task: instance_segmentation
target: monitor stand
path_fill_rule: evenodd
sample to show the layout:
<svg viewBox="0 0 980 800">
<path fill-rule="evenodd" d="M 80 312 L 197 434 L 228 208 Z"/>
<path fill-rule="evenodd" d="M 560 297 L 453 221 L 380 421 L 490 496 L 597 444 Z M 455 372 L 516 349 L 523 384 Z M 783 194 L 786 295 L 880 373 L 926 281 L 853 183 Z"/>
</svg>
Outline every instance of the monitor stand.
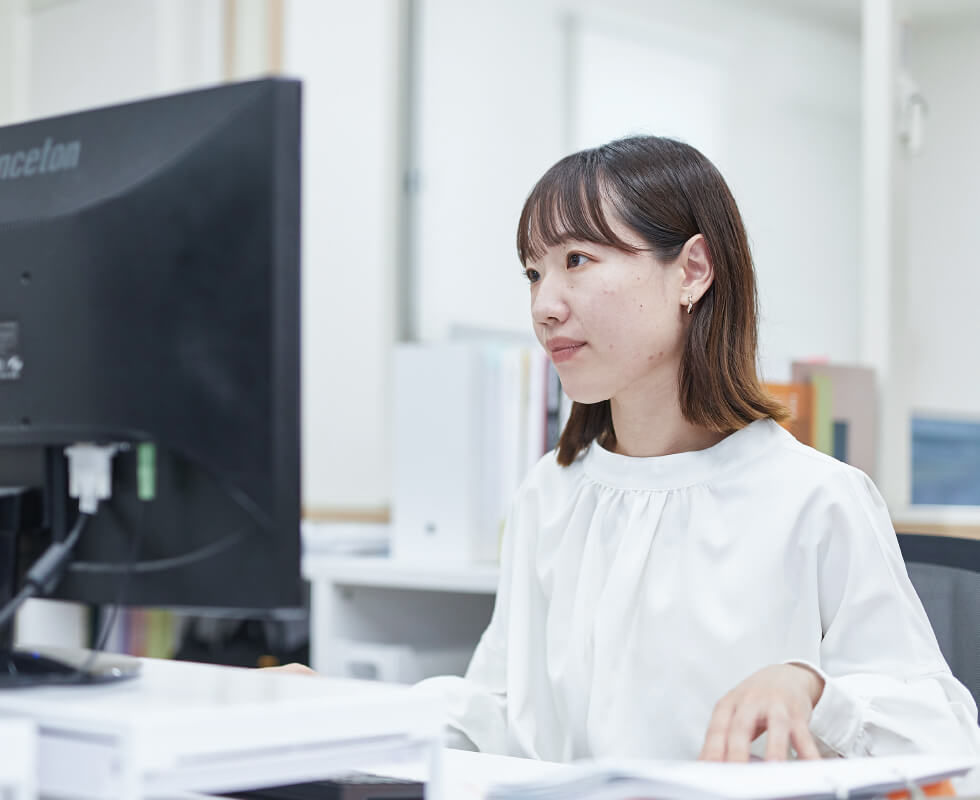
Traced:
<svg viewBox="0 0 980 800">
<path fill-rule="evenodd" d="M 139 674 L 142 662 L 136 657 L 107 653 L 94 653 L 90 650 L 67 648 L 41 647 L 37 648 L 0 648 L 0 690 L 10 688 L 57 684 L 101 684 L 135 677 Z"/>
</svg>

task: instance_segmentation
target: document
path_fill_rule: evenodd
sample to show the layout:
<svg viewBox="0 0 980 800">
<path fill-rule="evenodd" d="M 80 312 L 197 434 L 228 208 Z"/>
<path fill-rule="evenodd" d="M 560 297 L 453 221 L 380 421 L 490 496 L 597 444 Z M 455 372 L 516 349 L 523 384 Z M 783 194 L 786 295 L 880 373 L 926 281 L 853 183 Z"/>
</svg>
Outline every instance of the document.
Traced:
<svg viewBox="0 0 980 800">
<path fill-rule="evenodd" d="M 686 761 L 599 761 L 573 765 L 566 770 L 531 779 L 501 782 L 487 788 L 485 800 L 564 800 L 571 797 L 593 800 L 840 800 L 870 797 L 915 786 L 923 786 L 963 774 L 977 766 L 976 758 L 966 756 L 908 755 L 903 756 L 851 759 L 829 759 L 813 761 L 757 762 L 735 764 Z"/>
</svg>

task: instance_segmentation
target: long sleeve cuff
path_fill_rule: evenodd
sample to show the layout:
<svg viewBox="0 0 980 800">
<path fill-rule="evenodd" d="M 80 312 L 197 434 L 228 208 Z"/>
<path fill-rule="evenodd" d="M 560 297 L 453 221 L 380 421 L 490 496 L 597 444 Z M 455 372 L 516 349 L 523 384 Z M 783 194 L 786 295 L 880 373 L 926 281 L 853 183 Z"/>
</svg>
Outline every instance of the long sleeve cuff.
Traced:
<svg viewBox="0 0 980 800">
<path fill-rule="evenodd" d="M 509 754 L 506 712 L 506 698 L 489 690 L 477 682 L 457 676 L 438 676 L 426 679 L 414 685 L 413 689 L 418 691 L 435 692 L 444 698 L 447 711 L 448 736 L 447 745 L 461 749 L 475 749 L 486 753 Z"/>
<path fill-rule="evenodd" d="M 850 694 L 822 670 L 811 663 L 803 660 L 792 660 L 785 663 L 803 666 L 817 673 L 824 681 L 824 687 L 820 698 L 812 711 L 809 723 L 810 732 L 819 742 L 835 753 L 846 757 L 869 755 L 863 743 L 863 707 L 861 701 Z"/>
</svg>

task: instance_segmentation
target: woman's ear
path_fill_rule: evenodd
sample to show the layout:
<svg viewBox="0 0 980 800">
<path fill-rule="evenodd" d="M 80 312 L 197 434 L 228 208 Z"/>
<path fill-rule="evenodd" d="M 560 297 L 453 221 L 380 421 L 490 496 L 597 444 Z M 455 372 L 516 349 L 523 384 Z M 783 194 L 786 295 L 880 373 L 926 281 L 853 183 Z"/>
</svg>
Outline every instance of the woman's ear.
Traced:
<svg viewBox="0 0 980 800">
<path fill-rule="evenodd" d="M 682 271 L 682 279 L 680 303 L 687 308 L 689 314 L 713 283 L 714 275 L 713 267 L 705 240 L 702 234 L 696 234 L 685 243 L 680 254 L 678 261 Z"/>
</svg>

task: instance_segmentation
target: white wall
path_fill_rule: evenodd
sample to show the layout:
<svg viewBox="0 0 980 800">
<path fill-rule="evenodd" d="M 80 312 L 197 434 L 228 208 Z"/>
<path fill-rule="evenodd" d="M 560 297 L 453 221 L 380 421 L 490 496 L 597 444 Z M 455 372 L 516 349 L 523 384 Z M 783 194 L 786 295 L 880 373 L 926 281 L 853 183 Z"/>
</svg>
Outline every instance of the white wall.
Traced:
<svg viewBox="0 0 980 800">
<path fill-rule="evenodd" d="M 744 215 L 757 262 L 762 306 L 761 346 L 767 370 L 775 380 L 786 376 L 790 359 L 815 354 L 850 363 L 858 357 L 857 293 L 860 118 L 858 33 L 761 9 L 753 4 L 694 0 L 684 4 L 622 0 L 605 4 L 531 0 L 478 4 L 428 0 L 423 3 L 418 264 L 420 285 L 418 329 L 422 339 L 442 338 L 454 323 L 527 330 L 527 296 L 514 249 L 516 222 L 523 200 L 536 179 L 562 154 L 632 132 L 669 133 L 705 147 L 728 178 Z"/>
<path fill-rule="evenodd" d="M 909 350 L 905 362 L 908 373 L 909 406 L 914 410 L 952 413 L 975 418 L 980 417 L 980 370 L 976 369 L 974 352 L 980 331 L 977 308 L 980 291 L 980 111 L 976 78 L 980 73 L 980 22 L 976 17 L 931 25 L 916 24 L 908 32 L 908 65 L 928 104 L 924 150 L 907 163 L 907 216 L 908 298 L 907 317 Z"/>
<path fill-rule="evenodd" d="M 52 4 L 32 4 L 26 33 L 29 41 L 26 79 L 27 115 L 34 118 L 216 83 L 221 79 L 221 6 L 218 0 L 70 0 Z"/>
<path fill-rule="evenodd" d="M 397 107 L 399 4 L 390 0 L 360 0 L 355 5 L 341 0 L 291 0 L 286 9 L 285 73 L 304 80 L 303 316 L 304 504 L 311 510 L 387 506 L 390 494 L 390 356 L 393 339 L 396 209 L 399 189 Z"/>
<path fill-rule="evenodd" d="M 582 35 L 576 108 L 577 134 L 588 127 L 597 135 L 578 136 L 573 146 L 593 146 L 618 135 L 641 132 L 676 136 L 700 148 L 717 164 L 731 186 L 744 217 L 756 263 L 761 303 L 760 347 L 764 366 L 774 379 L 783 378 L 787 362 L 804 356 L 826 356 L 838 362 L 853 362 L 858 356 L 857 293 L 854 288 L 859 246 L 859 50 L 856 32 L 746 4 L 702 2 L 683 7 L 661 4 L 656 13 L 639 20 L 637 9 L 621 1 L 618 14 L 580 13 Z M 620 98 L 618 110 L 608 103 L 611 91 Z M 607 118 L 597 123 L 596 112 Z"/>
<path fill-rule="evenodd" d="M 418 48 L 418 159 L 419 179 L 416 263 L 418 282 L 416 331 L 423 340 L 444 338 L 452 323 L 529 332 L 527 285 L 515 253 L 516 226 L 523 201 L 542 171 L 563 154 L 562 39 L 561 4 L 550 0 L 498 0 L 494 2 L 461 3 L 456 0 L 422 0 Z"/>
<path fill-rule="evenodd" d="M 775 18 L 757 20 L 741 29 L 732 85 L 738 100 L 733 104 L 731 162 L 721 164 L 743 212 L 757 267 L 761 310 L 760 348 L 764 363 L 778 380 L 778 364 L 803 357 L 823 356 L 840 363 L 853 363 L 859 360 L 860 187 L 860 59 L 858 35 L 814 23 Z"/>
<path fill-rule="evenodd" d="M 13 48 L 16 40 L 14 28 L 20 15 L 19 10 L 11 3 L 0 3 L 0 124 L 5 124 L 14 120 L 15 65 Z"/>
<path fill-rule="evenodd" d="M 26 88 L 19 79 L 26 70 L 27 52 L 26 27 L 29 17 L 27 11 L 27 0 L 8 0 L 0 3 L 0 125 L 22 120 L 25 115 Z"/>
</svg>

